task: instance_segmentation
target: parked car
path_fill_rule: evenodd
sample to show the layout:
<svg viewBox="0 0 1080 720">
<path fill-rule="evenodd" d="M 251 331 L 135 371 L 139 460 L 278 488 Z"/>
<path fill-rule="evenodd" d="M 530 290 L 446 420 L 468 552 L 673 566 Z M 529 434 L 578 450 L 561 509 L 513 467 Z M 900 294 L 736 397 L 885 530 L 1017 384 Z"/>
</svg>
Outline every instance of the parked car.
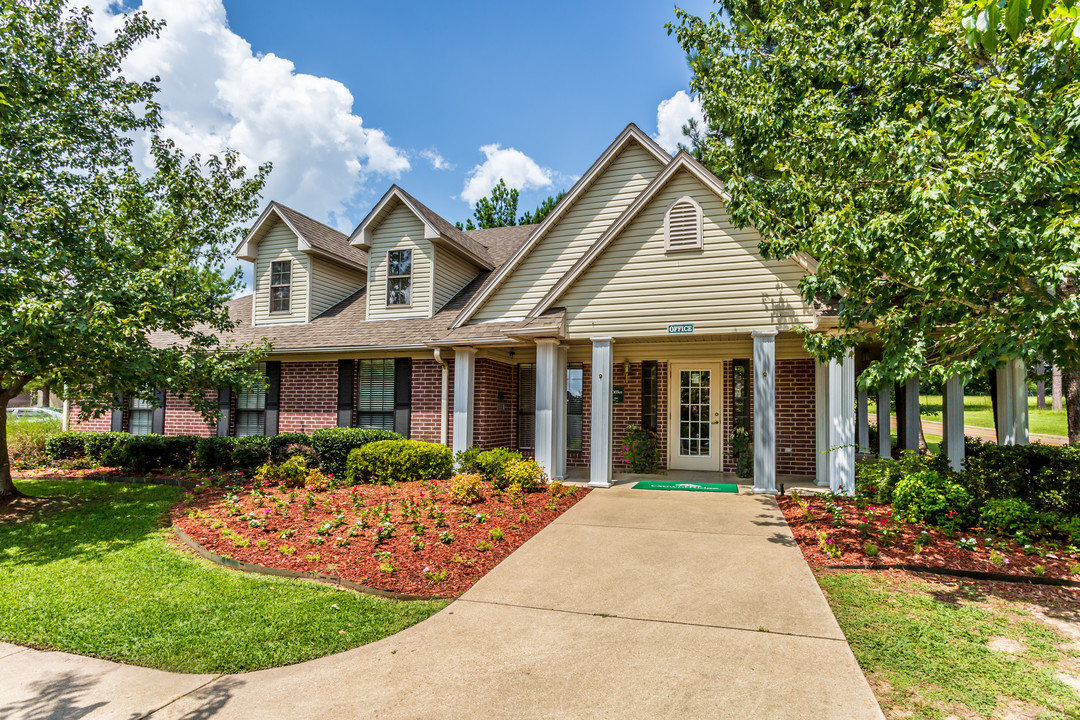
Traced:
<svg viewBox="0 0 1080 720">
<path fill-rule="evenodd" d="M 62 421 L 63 414 L 59 411 L 53 408 L 45 407 L 17 407 L 7 409 L 7 416 L 8 420 L 16 420 L 33 422 Z"/>
</svg>

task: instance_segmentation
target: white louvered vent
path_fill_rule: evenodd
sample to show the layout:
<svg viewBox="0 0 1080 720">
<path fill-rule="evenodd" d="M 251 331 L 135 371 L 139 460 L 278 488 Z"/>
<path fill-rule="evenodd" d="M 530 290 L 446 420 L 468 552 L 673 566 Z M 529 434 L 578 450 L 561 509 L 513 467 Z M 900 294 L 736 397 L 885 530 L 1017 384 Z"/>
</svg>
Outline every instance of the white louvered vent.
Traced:
<svg viewBox="0 0 1080 720">
<path fill-rule="evenodd" d="M 665 250 L 672 251 L 698 249 L 702 248 L 702 212 L 699 204 L 691 198 L 685 197 L 679 199 L 670 206 L 665 217 Z"/>
</svg>

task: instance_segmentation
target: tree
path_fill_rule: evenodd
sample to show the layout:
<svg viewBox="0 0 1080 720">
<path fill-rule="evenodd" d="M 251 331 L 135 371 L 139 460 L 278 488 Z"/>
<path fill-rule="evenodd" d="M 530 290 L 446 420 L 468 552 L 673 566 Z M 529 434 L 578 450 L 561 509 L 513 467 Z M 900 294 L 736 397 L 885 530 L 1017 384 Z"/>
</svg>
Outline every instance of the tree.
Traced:
<svg viewBox="0 0 1080 720">
<path fill-rule="evenodd" d="M 460 222 L 456 223 L 458 229 L 465 230 L 484 229 L 538 223 L 546 216 L 565 195 L 566 191 L 562 191 L 556 196 L 548 196 L 533 213 L 527 212 L 518 220 L 517 213 L 519 194 L 517 189 L 508 187 L 503 179 L 500 179 L 488 197 L 478 200 L 474 209 L 475 222 L 471 219 L 467 219 L 464 224 Z"/>
<path fill-rule="evenodd" d="M 721 11 L 704 20 L 677 10 L 678 23 L 669 26 L 687 54 L 709 128 L 699 133 L 693 151 L 727 185 L 733 221 L 760 231 L 762 253 L 775 259 L 806 252 L 819 263 L 801 284 L 806 300 L 836 304 L 838 333 L 806 335 L 805 345 L 815 356 L 837 358 L 858 345 L 880 343 L 884 355 L 859 378 L 866 388 L 911 377 L 927 366 L 938 380 L 957 373 L 970 376 L 1009 357 L 1060 365 L 1075 379 L 1068 394 L 1071 442 L 1080 443 L 1080 217 L 1075 210 L 1080 196 L 1080 110 L 1075 43 L 1066 41 L 1077 27 L 1070 2 L 1030 4 L 1025 32 L 1016 19 L 1002 18 L 997 3 L 961 6 L 945 1 L 720 0 Z M 1028 0 L 1010 0 L 1009 4 L 1029 8 Z"/>
<path fill-rule="evenodd" d="M 0 8 L 0 178 L 0 402 L 2 408 L 29 383 L 45 378 L 78 399 L 83 417 L 112 409 L 115 390 L 153 401 L 155 388 L 164 388 L 187 397 L 208 418 L 217 412 L 213 398 L 204 398 L 205 388 L 252 384 L 246 369 L 263 348 L 224 346 L 217 336 L 233 328 L 224 304 L 239 286 L 239 275 L 222 273 L 227 253 L 242 231 L 238 223 L 253 216 L 269 165 L 249 176 L 231 152 L 219 157 L 187 158 L 160 134 L 163 122 L 154 99 L 157 79 L 137 83 L 124 78 L 120 64 L 138 42 L 157 35 L 161 25 L 141 13 L 130 15 L 112 40 L 98 44 L 91 27 L 89 11 L 64 8 L 62 0 L 4 1 Z M 11 480 L 5 426 L 0 422 L 0 498 L 18 494 Z M 132 158 L 136 137 L 149 137 L 150 170 L 140 174 Z M 169 348 L 151 346 L 150 333 L 169 333 L 175 340 Z"/>
</svg>

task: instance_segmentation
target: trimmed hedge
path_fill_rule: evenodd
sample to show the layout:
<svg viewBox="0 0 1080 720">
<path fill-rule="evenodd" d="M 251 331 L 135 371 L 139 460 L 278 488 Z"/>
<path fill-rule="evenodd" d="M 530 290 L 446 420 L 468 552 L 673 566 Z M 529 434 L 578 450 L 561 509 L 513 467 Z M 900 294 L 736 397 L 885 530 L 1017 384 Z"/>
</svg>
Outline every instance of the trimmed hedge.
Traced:
<svg viewBox="0 0 1080 720">
<path fill-rule="evenodd" d="M 399 439 L 372 442 L 350 452 L 346 464 L 346 483 L 353 484 L 364 482 L 390 483 L 417 480 L 449 479 L 453 472 L 453 455 L 450 449 L 442 445 L 420 441 Z"/>
<path fill-rule="evenodd" d="M 1037 511 L 1054 511 L 1070 516 L 1080 516 L 1080 447 L 1046 445 L 1039 443 L 1023 446 L 1000 446 L 967 438 L 965 444 L 966 456 L 963 477 L 965 486 L 981 503 L 993 499 L 1017 498 L 1023 500 Z"/>
<path fill-rule="evenodd" d="M 351 452 L 371 443 L 389 440 L 402 440 L 402 436 L 391 431 L 379 429 L 333 427 L 314 431 L 311 436 L 311 444 L 319 458 L 322 470 L 326 473 L 338 476 L 346 474 L 346 463 Z"/>
<path fill-rule="evenodd" d="M 101 462 L 104 455 L 116 445 L 134 436 L 123 432 L 64 431 L 51 436 L 46 441 L 46 453 L 50 460 L 57 461 L 85 458 L 93 462 Z"/>
</svg>

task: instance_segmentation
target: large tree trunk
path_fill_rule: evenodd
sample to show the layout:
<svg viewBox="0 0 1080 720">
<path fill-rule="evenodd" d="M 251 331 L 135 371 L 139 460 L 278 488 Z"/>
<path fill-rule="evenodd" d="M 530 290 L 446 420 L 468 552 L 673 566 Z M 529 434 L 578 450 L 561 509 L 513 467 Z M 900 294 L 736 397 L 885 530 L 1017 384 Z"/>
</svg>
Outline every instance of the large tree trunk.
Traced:
<svg viewBox="0 0 1080 720">
<path fill-rule="evenodd" d="M 4 413 L 0 423 L 0 505 L 12 497 L 16 497 L 22 495 L 15 486 L 12 479 L 7 439 L 7 411 L 8 399 L 1 396 L 0 409 Z"/>
<path fill-rule="evenodd" d="M 1080 445 L 1080 367 L 1063 374 L 1065 402 L 1067 414 L 1069 443 L 1073 445 Z"/>
</svg>

